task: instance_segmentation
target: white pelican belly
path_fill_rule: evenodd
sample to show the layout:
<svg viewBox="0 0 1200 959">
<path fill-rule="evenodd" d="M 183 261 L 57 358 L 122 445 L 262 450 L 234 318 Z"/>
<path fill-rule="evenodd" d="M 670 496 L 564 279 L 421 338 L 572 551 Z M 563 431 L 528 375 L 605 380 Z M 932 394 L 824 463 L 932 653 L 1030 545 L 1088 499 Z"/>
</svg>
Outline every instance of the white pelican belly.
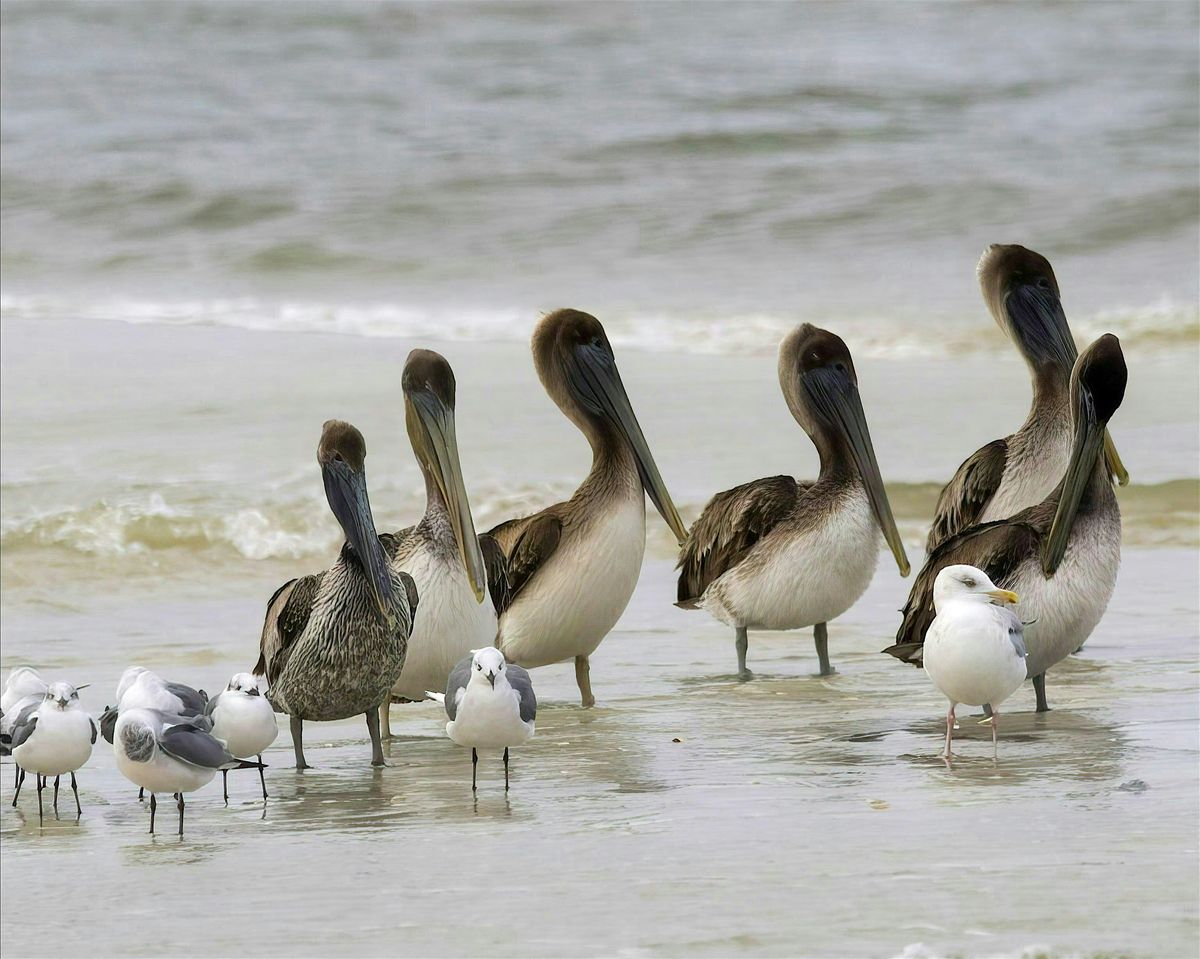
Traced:
<svg viewBox="0 0 1200 959">
<path fill-rule="evenodd" d="M 392 690 L 392 695 L 416 701 L 424 700 L 427 690 L 444 691 L 452 668 L 473 649 L 495 644 L 498 620 L 489 594 L 481 602 L 477 601 L 457 552 L 448 553 L 424 542 L 398 568 L 413 577 L 418 589 L 418 606 L 402 672 Z"/>
<path fill-rule="evenodd" d="M 791 522 L 776 529 L 763 539 L 746 559 L 714 581 L 706 591 L 700 605 L 721 621 L 731 626 L 763 629 L 793 629 L 830 621 L 850 608 L 868 587 L 878 561 L 881 534 L 865 491 L 857 485 L 846 490 L 840 500 L 810 525 L 799 528 Z"/>
<path fill-rule="evenodd" d="M 501 620 L 498 645 L 507 659 L 528 669 L 591 654 L 623 613 L 638 581 L 645 548 L 645 499 L 640 485 L 617 498 L 600 504 L 587 520 L 565 536 L 543 569 L 539 569 Z"/>
</svg>

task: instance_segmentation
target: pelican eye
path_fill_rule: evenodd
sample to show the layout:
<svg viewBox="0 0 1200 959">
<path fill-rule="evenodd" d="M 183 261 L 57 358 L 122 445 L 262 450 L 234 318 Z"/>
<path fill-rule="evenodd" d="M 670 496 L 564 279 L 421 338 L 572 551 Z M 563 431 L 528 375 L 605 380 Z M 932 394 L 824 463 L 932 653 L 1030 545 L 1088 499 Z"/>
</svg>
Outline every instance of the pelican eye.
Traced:
<svg viewBox="0 0 1200 959">
<path fill-rule="evenodd" d="M 1036 286 L 1040 289 L 1048 292 L 1051 288 L 1048 278 L 1041 276 L 1036 281 Z"/>
</svg>

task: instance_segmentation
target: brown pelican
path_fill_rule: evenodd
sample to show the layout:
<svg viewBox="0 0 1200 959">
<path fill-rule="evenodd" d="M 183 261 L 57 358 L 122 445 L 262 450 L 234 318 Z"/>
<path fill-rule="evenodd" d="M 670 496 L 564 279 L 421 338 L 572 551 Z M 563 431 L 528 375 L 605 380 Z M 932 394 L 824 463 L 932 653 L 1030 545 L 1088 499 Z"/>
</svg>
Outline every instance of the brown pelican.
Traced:
<svg viewBox="0 0 1200 959">
<path fill-rule="evenodd" d="M 489 578 L 481 545 L 476 533 L 460 467 L 454 417 L 456 385 L 453 370 L 441 355 L 424 349 L 410 352 L 402 376 L 407 428 L 412 447 L 425 479 L 427 508 L 419 524 L 395 533 L 390 568 L 411 574 L 421 599 L 421 613 L 414 623 L 402 672 L 390 695 L 405 701 L 424 701 L 426 689 L 443 689 L 451 671 L 472 649 L 494 645 L 497 631 L 497 618 L 492 597 L 487 593 L 489 581 L 498 587 L 503 558 L 494 540 L 483 537 L 494 564 Z M 383 736 L 391 738 L 388 701 L 381 708 Z"/>
<path fill-rule="evenodd" d="M 586 436 L 594 453 L 590 473 L 571 498 L 535 514 L 503 523 L 490 531 L 507 557 L 508 590 L 502 604 L 497 644 L 509 662 L 532 668 L 573 658 L 583 707 L 593 706 L 588 659 L 625 609 L 638 579 L 645 547 L 645 493 L 681 542 L 687 534 L 659 473 L 622 382 L 606 332 L 595 317 L 573 310 L 560 310 L 543 318 L 531 337 L 534 362 L 543 386 L 560 409 Z"/>
<path fill-rule="evenodd" d="M 749 629 L 792 629 L 812 625 L 822 676 L 832 673 L 827 650 L 827 622 L 846 611 L 865 592 L 877 564 L 881 530 L 904 577 L 910 569 L 883 485 L 859 395 L 853 361 L 842 339 L 829 332 L 804 323 L 782 339 L 778 356 L 778 377 L 789 411 L 812 440 L 820 455 L 820 474 L 814 483 L 798 483 L 790 476 L 763 478 L 715 495 L 694 524 L 681 553 L 677 604 L 685 608 L 704 608 L 722 622 L 735 628 L 739 676 L 751 678 L 746 663 Z"/>
<path fill-rule="evenodd" d="M 384 765 L 379 726 L 379 710 L 401 672 L 417 603 L 416 587 L 410 575 L 388 567 L 384 540 L 376 534 L 369 503 L 364 468 L 366 449 L 362 434 L 349 423 L 332 420 L 325 422 L 316 456 L 323 475 L 327 500 L 346 537 L 339 558 L 329 570 L 291 580 L 274 593 L 268 604 L 255 675 L 265 675 L 270 685 L 267 697 L 276 711 L 290 714 L 297 770 L 307 768 L 303 752 L 303 720 L 333 721 L 364 713 L 372 743 L 372 765 Z"/>
<path fill-rule="evenodd" d="M 933 590 L 937 574 L 948 565 L 967 564 L 984 571 L 995 584 L 1020 596 L 1017 612 L 1025 625 L 1028 674 L 1034 681 L 1038 712 L 1046 711 L 1045 672 L 1080 646 L 1101 619 L 1114 588 L 1120 560 L 1121 521 L 1104 453 L 1107 422 L 1121 404 L 1128 376 L 1118 338 L 1107 333 L 1088 347 L 1076 361 L 1069 386 L 1073 431 L 1069 461 L 1056 489 L 1040 503 L 1007 519 L 973 526 L 938 545 L 913 583 L 895 645 L 884 651 L 904 661 L 920 665 L 925 634 L 934 615 Z"/>
<path fill-rule="evenodd" d="M 983 297 L 997 324 L 1013 341 L 1029 367 L 1034 395 L 1027 420 L 1016 433 L 983 446 L 963 462 L 940 494 L 926 546 L 930 554 L 942 541 L 973 525 L 1005 518 L 1043 501 L 1060 480 L 1067 463 L 1071 442 L 1071 414 L 1068 401 L 1068 387 L 1077 352 L 1060 300 L 1059 288 L 1051 265 L 1042 255 L 1021 246 L 992 244 L 982 256 L 977 271 Z M 1105 452 L 1112 472 L 1124 486 L 1129 479 L 1110 437 L 1105 436 Z"/>
</svg>

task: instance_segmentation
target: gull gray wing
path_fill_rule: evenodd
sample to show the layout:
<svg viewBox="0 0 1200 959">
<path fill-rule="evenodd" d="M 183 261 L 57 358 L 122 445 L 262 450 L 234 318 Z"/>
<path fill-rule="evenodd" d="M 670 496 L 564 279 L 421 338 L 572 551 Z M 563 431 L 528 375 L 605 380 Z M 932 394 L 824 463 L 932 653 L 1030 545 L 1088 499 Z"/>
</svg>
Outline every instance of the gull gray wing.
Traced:
<svg viewBox="0 0 1200 959">
<path fill-rule="evenodd" d="M 1035 554 L 1053 516 L 1055 504 L 1051 502 L 1026 509 L 1009 519 L 976 526 L 946 540 L 933 551 L 918 574 L 903 610 L 903 621 L 896 635 L 896 643 L 883 651 L 915 666 L 921 666 L 924 637 L 936 614 L 933 603 L 933 586 L 938 573 L 947 566 L 959 564 L 971 565 L 983 570 L 996 585 L 1007 588 L 1022 561 Z"/>
<path fill-rule="evenodd" d="M 506 663 L 505 670 L 509 683 L 518 693 L 520 701 L 520 717 L 523 722 L 531 722 L 535 720 L 537 704 L 530 675 L 526 669 L 511 663 Z"/>
<path fill-rule="evenodd" d="M 92 746 L 96 743 L 98 735 L 98 729 L 96 721 L 91 717 L 89 715 L 90 731 L 90 742 Z"/>
<path fill-rule="evenodd" d="M 473 657 L 472 655 L 468 655 L 453 668 L 449 676 L 445 693 L 444 705 L 449 719 L 453 721 L 456 717 L 459 694 L 466 688 L 470 679 Z"/>
<path fill-rule="evenodd" d="M 963 462 L 939 496 L 932 525 L 927 540 L 927 552 L 932 553 L 942 543 L 951 537 L 978 524 L 980 519 L 999 487 L 1003 476 L 1007 458 L 1007 440 L 1000 439 L 985 445 Z"/>
<path fill-rule="evenodd" d="M 1007 632 L 1009 640 L 1020 659 L 1026 660 L 1028 655 L 1024 640 L 1024 626 L 1019 617 L 1014 610 L 1008 607 L 994 607 L 998 618 Z"/>
<path fill-rule="evenodd" d="M 199 715 L 204 714 L 208 701 L 208 696 L 204 691 L 194 689 L 184 684 L 173 682 L 166 682 L 167 689 L 173 694 L 179 698 L 183 707 L 182 714 L 187 715 Z"/>
<path fill-rule="evenodd" d="M 158 743 L 160 750 L 181 761 L 205 768 L 218 769 L 229 764 L 237 764 L 238 760 L 230 754 L 223 744 L 199 725 L 188 722 L 183 722 L 166 727 Z"/>
<path fill-rule="evenodd" d="M 111 706 L 106 708 L 99 718 L 99 727 L 101 736 L 110 744 L 113 743 L 115 728 L 118 717 L 118 710 L 116 706 Z"/>
<path fill-rule="evenodd" d="M 282 672 L 295 641 L 303 632 L 307 625 L 323 574 L 314 574 L 290 580 L 278 589 L 269 600 L 260 641 L 260 657 L 253 671 L 254 675 L 265 675 L 269 683 L 273 683 Z"/>
<path fill-rule="evenodd" d="M 9 745 L 10 751 L 14 751 L 26 741 L 33 733 L 37 724 L 37 710 L 41 703 L 41 699 L 23 707 L 10 728 L 11 741 Z"/>
<path fill-rule="evenodd" d="M 204 711 L 204 716 L 213 717 L 218 704 L 224 692 L 224 690 L 208 701 Z"/>
<path fill-rule="evenodd" d="M 792 477 L 782 475 L 753 481 L 714 495 L 693 525 L 682 548 L 677 566 L 680 570 L 677 594 L 678 606 L 692 606 L 699 600 L 712 582 L 740 563 L 754 546 L 794 509 L 799 495 L 809 484 L 799 485 Z"/>
</svg>

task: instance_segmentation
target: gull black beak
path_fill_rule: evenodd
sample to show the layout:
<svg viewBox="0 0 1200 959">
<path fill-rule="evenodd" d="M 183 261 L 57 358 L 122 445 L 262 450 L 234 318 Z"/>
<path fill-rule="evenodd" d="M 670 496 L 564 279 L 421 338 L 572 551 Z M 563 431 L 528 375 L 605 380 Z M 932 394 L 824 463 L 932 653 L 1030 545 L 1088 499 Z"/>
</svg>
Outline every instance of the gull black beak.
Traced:
<svg viewBox="0 0 1200 959">
<path fill-rule="evenodd" d="M 366 574 L 382 621 L 387 622 L 391 617 L 389 610 L 392 593 L 391 582 L 384 553 L 374 526 L 368 496 L 364 471 L 356 471 L 344 460 L 336 459 L 323 464 L 322 470 L 327 499 L 332 511 L 340 523 L 348 543 L 361 563 Z"/>
<path fill-rule="evenodd" d="M 431 389 L 414 390 L 406 396 L 406 423 L 414 450 L 423 467 L 431 474 L 447 508 L 462 561 L 477 601 L 482 603 L 487 585 L 485 568 L 464 484 L 457 445 L 453 410 Z"/>
<path fill-rule="evenodd" d="M 496 673 L 490 670 L 487 674 L 487 678 L 491 686 L 494 688 L 495 684 L 496 677 Z"/>
<path fill-rule="evenodd" d="M 686 541 L 687 532 L 656 465 L 626 392 L 611 351 L 604 344 L 588 343 L 572 348 L 572 361 L 569 366 L 571 383 L 586 409 L 593 414 L 601 416 L 613 423 L 625 438 L 635 458 L 644 489 L 681 545 Z"/>
<path fill-rule="evenodd" d="M 1099 455 L 1105 447 L 1106 429 L 1099 423 L 1092 394 L 1086 386 L 1081 386 L 1078 392 L 1075 426 L 1071 456 L 1061 487 L 1058 506 L 1042 550 L 1042 570 L 1048 578 L 1055 573 L 1065 554 L 1076 515 L 1083 495 L 1091 478 Z"/>
<path fill-rule="evenodd" d="M 262 694 L 258 688 L 252 688 L 246 691 L 247 695 L 252 696 L 259 696 Z"/>
<path fill-rule="evenodd" d="M 899 532 L 896 526 L 877 463 L 858 389 L 848 372 L 828 367 L 822 367 L 808 371 L 802 381 L 805 389 L 817 409 L 843 436 L 847 442 L 851 455 L 858 468 L 875 516 L 894 557 L 902 576 L 908 576 L 910 568 Z"/>
</svg>

